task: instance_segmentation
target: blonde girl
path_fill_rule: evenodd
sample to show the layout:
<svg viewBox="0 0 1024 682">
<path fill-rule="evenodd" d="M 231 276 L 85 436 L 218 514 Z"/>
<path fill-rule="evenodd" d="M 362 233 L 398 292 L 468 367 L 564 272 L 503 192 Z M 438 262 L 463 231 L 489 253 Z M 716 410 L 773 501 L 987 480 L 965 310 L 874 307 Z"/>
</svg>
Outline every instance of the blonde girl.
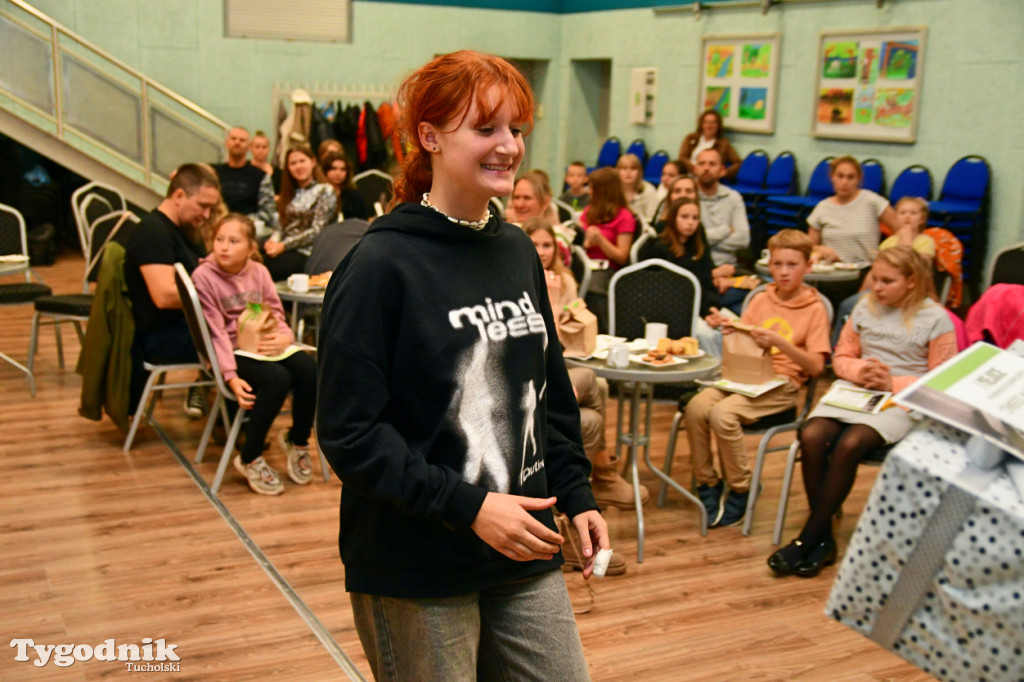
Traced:
<svg viewBox="0 0 1024 682">
<path fill-rule="evenodd" d="M 921 258 L 908 246 L 897 246 L 878 253 L 872 265 L 872 287 L 869 295 L 859 302 L 844 327 L 833 357 L 833 369 L 840 380 L 871 390 L 897 392 L 957 353 L 954 328 L 945 309 L 928 296 L 931 278 Z M 868 453 L 902 438 L 912 425 L 906 411 L 893 405 L 873 415 L 818 403 L 800 433 L 804 485 L 811 513 L 799 536 L 768 559 L 769 566 L 778 574 L 811 577 L 836 560 L 836 544 L 832 534 L 831 520 L 852 488 L 859 461 Z"/>
<path fill-rule="evenodd" d="M 642 164 L 639 158 L 633 154 L 624 154 L 619 159 L 616 166 L 622 186 L 623 194 L 630 208 L 634 214 L 642 218 L 649 223 L 654 220 L 658 204 L 660 200 L 656 188 L 644 180 Z"/>
</svg>

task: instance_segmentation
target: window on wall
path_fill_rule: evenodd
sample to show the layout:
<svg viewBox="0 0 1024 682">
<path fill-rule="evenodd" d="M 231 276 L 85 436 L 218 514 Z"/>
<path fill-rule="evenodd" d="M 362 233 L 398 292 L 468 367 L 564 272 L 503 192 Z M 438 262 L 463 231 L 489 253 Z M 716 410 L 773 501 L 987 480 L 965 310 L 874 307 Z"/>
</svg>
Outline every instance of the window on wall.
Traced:
<svg viewBox="0 0 1024 682">
<path fill-rule="evenodd" d="M 289 0 L 285 3 L 278 0 L 224 0 L 225 36 L 233 37 L 336 42 L 351 42 L 351 0 Z"/>
</svg>

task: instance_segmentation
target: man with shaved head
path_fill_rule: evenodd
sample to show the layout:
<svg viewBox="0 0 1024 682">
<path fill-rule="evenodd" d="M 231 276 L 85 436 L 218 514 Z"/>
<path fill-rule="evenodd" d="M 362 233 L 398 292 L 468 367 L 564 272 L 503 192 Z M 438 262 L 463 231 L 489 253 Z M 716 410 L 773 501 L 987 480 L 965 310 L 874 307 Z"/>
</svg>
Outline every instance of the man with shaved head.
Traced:
<svg viewBox="0 0 1024 682">
<path fill-rule="evenodd" d="M 244 214 L 255 220 L 263 222 L 268 231 L 278 226 L 278 219 L 271 176 L 250 163 L 247 158 L 251 138 L 245 128 L 237 126 L 228 130 L 225 142 L 228 157 L 227 162 L 213 165 L 220 181 L 222 198 L 230 211 Z"/>
</svg>

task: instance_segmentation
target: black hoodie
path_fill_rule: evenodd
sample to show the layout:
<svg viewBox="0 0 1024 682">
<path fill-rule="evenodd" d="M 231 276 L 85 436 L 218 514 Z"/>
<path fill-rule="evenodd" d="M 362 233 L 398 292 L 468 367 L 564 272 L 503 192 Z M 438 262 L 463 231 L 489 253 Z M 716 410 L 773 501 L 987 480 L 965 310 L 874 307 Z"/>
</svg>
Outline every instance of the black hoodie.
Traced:
<svg viewBox="0 0 1024 682">
<path fill-rule="evenodd" d="M 488 491 L 542 498 L 557 495 L 559 508 L 571 516 L 596 507 L 588 481 L 590 465 L 582 450 L 578 408 L 558 344 L 541 266 L 531 240 L 518 228 L 493 217 L 481 232 L 453 224 L 433 210 L 414 204 L 403 204 L 379 219 L 333 274 L 325 296 L 319 344 L 320 382 L 317 442 L 343 483 L 339 543 L 349 591 L 403 598 L 428 598 L 466 594 L 554 569 L 562 563 L 561 554 L 548 561 L 516 562 L 486 545 L 470 528 Z M 531 513 L 554 530 L 551 510 Z"/>
</svg>

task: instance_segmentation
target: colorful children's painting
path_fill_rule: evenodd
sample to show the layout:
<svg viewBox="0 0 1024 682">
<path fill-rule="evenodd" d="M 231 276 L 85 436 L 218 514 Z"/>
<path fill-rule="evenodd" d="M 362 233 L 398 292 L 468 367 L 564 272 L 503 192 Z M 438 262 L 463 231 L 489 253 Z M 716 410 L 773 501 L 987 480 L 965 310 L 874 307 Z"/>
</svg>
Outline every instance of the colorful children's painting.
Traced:
<svg viewBox="0 0 1024 682">
<path fill-rule="evenodd" d="M 911 126 L 913 121 L 914 89 L 890 88 L 879 88 L 875 100 L 875 122 L 879 125 L 894 128 L 906 128 Z"/>
<path fill-rule="evenodd" d="M 822 78 L 852 78 L 856 76 L 857 68 L 858 42 L 834 42 L 825 44 L 823 69 Z"/>
<path fill-rule="evenodd" d="M 880 56 L 878 47 L 861 48 L 859 59 L 859 82 L 864 85 L 874 84 L 877 79 L 879 74 L 879 64 Z"/>
<path fill-rule="evenodd" d="M 847 88 L 827 88 L 820 91 L 818 107 L 818 122 L 829 124 L 848 124 L 852 122 L 853 112 L 853 89 Z"/>
<path fill-rule="evenodd" d="M 708 86 L 706 90 L 704 109 L 712 109 L 717 112 L 724 118 L 729 116 L 731 108 L 731 87 L 720 87 Z"/>
<path fill-rule="evenodd" d="M 751 120 L 762 120 L 766 117 L 767 101 L 767 88 L 758 88 L 740 87 L 740 98 L 738 114 L 739 118 Z"/>
<path fill-rule="evenodd" d="M 886 42 L 882 44 L 882 57 L 881 78 L 886 79 L 895 79 L 910 80 L 915 78 L 918 52 L 918 42 L 914 40 L 895 42 Z"/>
<path fill-rule="evenodd" d="M 771 52 L 771 45 L 763 44 L 747 44 L 743 46 L 741 68 L 741 76 L 752 78 L 766 78 L 770 75 Z"/>
<path fill-rule="evenodd" d="M 854 110 L 854 122 L 858 124 L 871 124 L 874 117 L 875 91 L 874 86 L 866 86 L 857 90 L 855 99 Z"/>
<path fill-rule="evenodd" d="M 707 76 L 714 78 L 724 78 L 732 76 L 733 67 L 734 47 L 731 45 L 708 45 L 706 58 L 707 62 Z"/>
</svg>

